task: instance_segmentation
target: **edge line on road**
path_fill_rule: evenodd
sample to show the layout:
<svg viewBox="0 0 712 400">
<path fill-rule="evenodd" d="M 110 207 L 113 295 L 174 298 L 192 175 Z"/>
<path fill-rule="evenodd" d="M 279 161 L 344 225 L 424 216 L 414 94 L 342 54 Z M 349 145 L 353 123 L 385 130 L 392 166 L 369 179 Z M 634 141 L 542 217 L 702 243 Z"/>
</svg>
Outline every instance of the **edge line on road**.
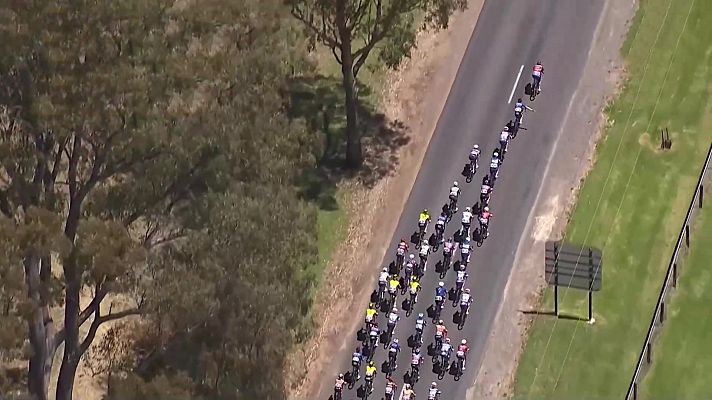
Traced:
<svg viewBox="0 0 712 400">
<path fill-rule="evenodd" d="M 520 68 L 513 86 L 508 100 L 508 104 L 510 104 L 512 100 L 513 96 L 515 92 L 519 81 L 521 77 L 522 72 L 523 72 L 524 65 L 523 63 L 520 67 Z"/>
</svg>

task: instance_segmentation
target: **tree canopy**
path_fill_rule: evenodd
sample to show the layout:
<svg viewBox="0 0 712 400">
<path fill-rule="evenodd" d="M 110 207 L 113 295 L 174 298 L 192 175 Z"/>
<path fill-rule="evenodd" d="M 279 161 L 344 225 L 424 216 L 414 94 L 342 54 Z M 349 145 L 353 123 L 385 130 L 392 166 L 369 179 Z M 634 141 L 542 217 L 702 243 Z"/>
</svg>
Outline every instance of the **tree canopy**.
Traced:
<svg viewBox="0 0 712 400">
<path fill-rule="evenodd" d="M 28 357 L 26 389 L 35 399 L 46 399 L 52 390 L 58 400 L 72 399 L 76 372 L 81 360 L 97 352 L 96 334 L 102 324 L 141 317 L 135 328 L 141 332 L 114 379 L 123 383 L 110 385 L 108 398 L 284 398 L 280 373 L 286 352 L 300 335 L 309 300 L 304 269 L 315 261 L 315 210 L 298 196 L 297 180 L 304 170 L 313 167 L 314 135 L 299 122 L 286 119 L 284 89 L 290 76 L 308 67 L 301 49 L 303 40 L 282 3 L 275 0 L 221 1 L 168 0 L 76 1 L 28 0 L 7 2 L 0 7 L 0 299 L 0 354 L 5 361 Z M 56 387 L 49 387 L 52 367 L 60 369 Z M 0 391 L 9 390 L 12 381 L 0 378 Z M 58 366 L 52 365 L 58 351 L 62 356 Z"/>
</svg>

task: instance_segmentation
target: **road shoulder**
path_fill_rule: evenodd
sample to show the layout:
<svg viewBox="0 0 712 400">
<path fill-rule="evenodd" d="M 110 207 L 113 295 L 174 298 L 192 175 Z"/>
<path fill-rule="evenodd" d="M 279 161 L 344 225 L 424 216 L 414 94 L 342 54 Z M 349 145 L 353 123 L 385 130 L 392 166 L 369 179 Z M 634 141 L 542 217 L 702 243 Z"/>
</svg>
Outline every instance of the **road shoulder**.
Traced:
<svg viewBox="0 0 712 400">
<path fill-rule="evenodd" d="M 558 140 L 550 158 L 542 185 L 518 246 L 513 267 L 488 340 L 482 362 L 473 386 L 468 390 L 467 399 L 492 399 L 510 396 L 516 367 L 526 339 L 527 332 L 533 320 L 532 315 L 523 313 L 537 305 L 544 286 L 542 263 L 545 241 L 562 235 L 564 230 L 580 184 L 592 164 L 595 146 L 602 133 L 606 121 L 603 108 L 616 92 L 623 74 L 623 63 L 620 51 L 630 22 L 635 14 L 636 1 L 624 2 L 608 0 L 600 19 L 581 80 L 569 106 L 560 137 L 565 136 L 565 140 Z"/>
</svg>

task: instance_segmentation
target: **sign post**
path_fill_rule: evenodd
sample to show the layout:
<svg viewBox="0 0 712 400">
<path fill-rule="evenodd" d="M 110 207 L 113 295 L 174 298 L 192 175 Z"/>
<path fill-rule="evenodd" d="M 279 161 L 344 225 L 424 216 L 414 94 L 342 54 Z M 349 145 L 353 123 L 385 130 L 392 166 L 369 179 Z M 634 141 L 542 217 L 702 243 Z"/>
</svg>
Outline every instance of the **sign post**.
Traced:
<svg viewBox="0 0 712 400">
<path fill-rule="evenodd" d="M 545 278 L 548 284 L 554 286 L 554 314 L 559 316 L 558 303 L 558 286 L 588 291 L 588 322 L 592 325 L 595 321 L 592 310 L 592 292 L 601 290 L 602 282 L 602 254 L 600 250 L 585 246 L 565 244 L 561 242 L 547 242 L 545 248 Z"/>
</svg>

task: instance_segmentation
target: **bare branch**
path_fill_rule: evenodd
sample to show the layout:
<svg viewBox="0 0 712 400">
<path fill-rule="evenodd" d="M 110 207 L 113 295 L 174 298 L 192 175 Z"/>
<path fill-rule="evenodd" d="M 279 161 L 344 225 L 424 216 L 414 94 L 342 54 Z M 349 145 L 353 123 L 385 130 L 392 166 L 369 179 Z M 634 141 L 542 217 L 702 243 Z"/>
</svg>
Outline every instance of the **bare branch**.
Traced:
<svg viewBox="0 0 712 400">
<path fill-rule="evenodd" d="M 294 17 L 303 22 L 306 27 L 321 41 L 328 46 L 333 48 L 339 45 L 338 41 L 334 37 L 329 37 L 326 31 L 321 29 L 313 24 L 313 18 L 307 17 L 305 14 L 304 10 L 300 9 L 297 5 L 293 5 L 291 12 Z"/>
</svg>

